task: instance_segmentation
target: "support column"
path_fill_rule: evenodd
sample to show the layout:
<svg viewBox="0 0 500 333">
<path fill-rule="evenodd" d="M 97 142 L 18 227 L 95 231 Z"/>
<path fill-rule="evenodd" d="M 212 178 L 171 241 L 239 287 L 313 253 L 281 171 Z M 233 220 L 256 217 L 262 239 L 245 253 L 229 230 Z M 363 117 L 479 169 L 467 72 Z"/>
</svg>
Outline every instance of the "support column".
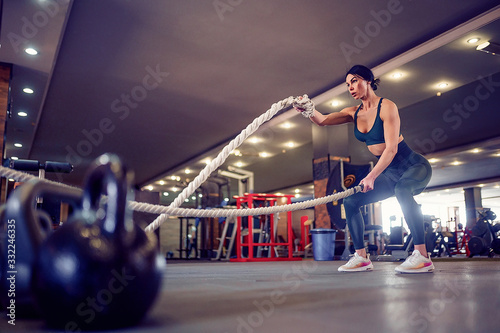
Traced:
<svg viewBox="0 0 500 333">
<path fill-rule="evenodd" d="M 11 73 L 11 65 L 0 64 L 0 147 L 1 157 L 0 159 L 3 164 L 4 152 L 4 145 L 5 129 L 7 117 L 7 113 L 9 104 L 9 92 Z M 5 202 L 7 194 L 7 183 L 2 177 L 1 185 L 0 194 L 0 203 Z"/>
<path fill-rule="evenodd" d="M 473 187 L 471 188 L 465 188 L 464 191 L 466 214 L 466 225 L 469 229 L 473 227 L 476 222 L 478 217 L 477 210 L 482 208 L 481 187 Z"/>
<path fill-rule="evenodd" d="M 349 143 L 348 126 L 322 127 L 313 125 L 312 129 L 313 149 L 313 168 L 314 194 L 315 198 L 326 196 L 326 189 L 331 170 L 330 161 L 338 160 L 342 159 L 346 161 L 350 161 L 348 153 Z M 319 205 L 315 207 L 315 228 L 332 228 L 330 218 L 327 210 L 326 205 Z"/>
</svg>

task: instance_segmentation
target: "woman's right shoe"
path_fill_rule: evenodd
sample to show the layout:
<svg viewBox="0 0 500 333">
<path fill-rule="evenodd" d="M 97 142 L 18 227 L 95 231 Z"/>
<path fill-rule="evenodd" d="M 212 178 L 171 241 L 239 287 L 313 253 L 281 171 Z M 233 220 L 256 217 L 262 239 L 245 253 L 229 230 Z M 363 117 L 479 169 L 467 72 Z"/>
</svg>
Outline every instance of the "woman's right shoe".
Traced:
<svg viewBox="0 0 500 333">
<path fill-rule="evenodd" d="M 347 263 L 339 267 L 338 270 L 340 272 L 354 272 L 369 271 L 373 270 L 373 265 L 367 254 L 367 258 L 363 258 L 356 253 L 353 255 L 351 255 L 351 257 Z"/>
<path fill-rule="evenodd" d="M 399 273 L 432 273 L 434 270 L 434 266 L 430 258 L 427 258 L 421 254 L 418 250 L 414 250 L 411 256 L 407 257 L 405 261 L 400 265 L 395 268 L 395 271 Z"/>
</svg>

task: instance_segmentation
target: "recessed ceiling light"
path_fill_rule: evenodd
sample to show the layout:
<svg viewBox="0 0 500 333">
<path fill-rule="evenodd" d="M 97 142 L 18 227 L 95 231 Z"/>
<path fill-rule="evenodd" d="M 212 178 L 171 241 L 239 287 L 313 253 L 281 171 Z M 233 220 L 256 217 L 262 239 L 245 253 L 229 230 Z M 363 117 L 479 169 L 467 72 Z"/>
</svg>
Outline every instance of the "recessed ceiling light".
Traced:
<svg viewBox="0 0 500 333">
<path fill-rule="evenodd" d="M 167 192 L 163 192 L 164 197 L 165 196 L 169 196 L 169 193 Z"/>
<path fill-rule="evenodd" d="M 23 89 L 23 93 L 24 92 L 28 94 L 32 94 L 34 93 L 33 89 L 29 88 L 28 89 L 27 87 Z"/>
<path fill-rule="evenodd" d="M 457 166 L 462 164 L 463 163 L 459 161 L 455 161 L 451 163 L 452 165 Z"/>
<path fill-rule="evenodd" d="M 475 38 L 471 38 L 467 40 L 467 43 L 472 44 L 478 43 L 477 42 L 481 39 L 477 37 L 473 37 Z"/>
<path fill-rule="evenodd" d="M 300 189 L 295 189 L 294 191 L 295 193 L 299 193 L 300 191 Z"/>
<path fill-rule="evenodd" d="M 185 174 L 190 174 L 192 171 L 190 169 L 186 168 L 184 171 Z"/>
<path fill-rule="evenodd" d="M 285 129 L 289 129 L 293 127 L 293 124 L 289 122 L 285 122 L 283 123 L 279 126 Z"/>
<path fill-rule="evenodd" d="M 404 75 L 400 72 L 399 72 L 392 74 L 392 77 L 396 79 L 398 79 L 402 77 Z"/>
<path fill-rule="evenodd" d="M 14 146 L 20 148 L 23 146 L 21 143 L 14 143 Z"/>
<path fill-rule="evenodd" d="M 153 190 L 153 186 L 151 185 L 150 185 L 146 187 L 147 190 L 152 191 Z"/>
<path fill-rule="evenodd" d="M 38 51 L 33 48 L 26 48 L 25 51 L 27 54 L 32 55 L 37 55 L 38 53 Z"/>
<path fill-rule="evenodd" d="M 269 153 L 265 152 L 259 152 L 259 157 L 265 158 L 270 156 Z"/>
<path fill-rule="evenodd" d="M 481 151 L 481 149 L 477 148 L 474 149 L 470 151 L 473 153 L 480 153 Z"/>
<path fill-rule="evenodd" d="M 172 187 L 172 191 L 174 192 L 178 192 L 179 190 L 180 189 L 176 187 Z"/>
<path fill-rule="evenodd" d="M 249 138 L 249 142 L 251 143 L 255 143 L 254 144 L 259 142 L 262 141 L 261 139 L 256 137 L 251 137 L 253 138 Z"/>
<path fill-rule="evenodd" d="M 20 111 L 22 112 L 18 112 L 18 115 L 21 117 L 26 117 L 28 114 L 26 112 Z"/>
<path fill-rule="evenodd" d="M 163 185 L 166 183 L 162 180 L 160 180 L 159 183 L 159 185 Z"/>
<path fill-rule="evenodd" d="M 286 146 L 290 148 L 292 148 L 296 146 L 297 145 L 293 142 L 290 142 L 286 143 Z"/>
<path fill-rule="evenodd" d="M 331 102 L 331 106 L 336 107 L 340 105 L 340 102 L 337 100 L 335 100 Z"/>
<path fill-rule="evenodd" d="M 438 88 L 445 88 L 449 85 L 447 84 L 449 83 L 443 82 L 438 84 Z"/>
<path fill-rule="evenodd" d="M 486 184 L 480 184 L 477 186 L 482 187 L 486 186 L 484 185 Z"/>
<path fill-rule="evenodd" d="M 440 160 L 436 158 L 432 158 L 428 160 L 430 164 L 431 163 L 435 163 L 439 161 Z"/>
<path fill-rule="evenodd" d="M 242 162 L 237 162 L 234 164 L 238 167 L 243 167 L 244 165 L 244 163 Z"/>
</svg>

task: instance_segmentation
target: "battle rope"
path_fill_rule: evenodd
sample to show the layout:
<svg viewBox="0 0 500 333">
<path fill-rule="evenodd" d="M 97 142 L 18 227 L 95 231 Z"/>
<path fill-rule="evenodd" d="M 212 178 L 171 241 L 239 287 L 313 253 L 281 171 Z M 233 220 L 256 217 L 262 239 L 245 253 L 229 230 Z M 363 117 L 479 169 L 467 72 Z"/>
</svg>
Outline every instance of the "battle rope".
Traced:
<svg viewBox="0 0 500 333">
<path fill-rule="evenodd" d="M 298 98 L 289 97 L 272 105 L 270 109 L 256 119 L 249 125 L 219 153 L 216 159 L 206 166 L 200 173 L 179 195 L 170 206 L 156 205 L 129 201 L 129 209 L 156 214 L 160 214 L 155 220 L 146 227 L 145 231 L 154 231 L 166 220 L 169 215 L 196 217 L 229 217 L 272 214 L 276 213 L 300 210 L 311 207 L 342 199 L 362 190 L 362 186 L 356 186 L 350 189 L 324 197 L 292 204 L 280 205 L 268 207 L 245 209 L 215 209 L 207 210 L 179 208 L 180 205 L 208 178 L 210 174 L 222 164 L 233 150 L 240 146 L 246 138 L 255 132 L 259 126 L 270 119 L 282 109 L 291 105 L 300 110 L 305 117 L 312 117 L 314 110 L 314 105 L 307 95 Z M 23 172 L 0 166 L 0 175 L 7 178 L 12 178 L 17 181 L 24 182 L 37 177 Z M 49 182 L 60 186 L 71 187 L 72 186 L 43 179 L 43 181 Z"/>
<path fill-rule="evenodd" d="M 300 210 L 331 202 L 338 201 L 362 190 L 361 186 L 356 186 L 341 192 L 335 193 L 331 195 L 319 198 L 291 204 L 266 207 L 242 209 L 202 209 L 178 208 L 132 201 L 128 201 L 129 208 L 135 211 L 145 212 L 153 214 L 163 214 L 187 217 L 208 217 L 212 218 L 223 217 L 231 217 L 255 215 L 263 215 Z M 40 179 L 37 177 L 23 172 L 0 166 L 0 176 L 17 180 L 15 181 L 25 182 L 35 178 L 58 186 L 72 188 L 81 190 L 80 188 L 61 183 L 56 182 L 46 179 Z"/>
<path fill-rule="evenodd" d="M 222 150 L 215 159 L 210 162 L 198 175 L 176 198 L 169 206 L 171 208 L 178 208 L 210 175 L 214 171 L 225 161 L 231 152 L 242 144 L 244 140 L 256 131 L 260 126 L 260 125 L 269 120 L 277 113 L 284 108 L 294 104 L 299 107 L 302 112 L 314 112 L 314 105 L 307 95 L 302 95 L 304 96 L 295 98 L 291 96 L 272 105 L 270 109 L 250 123 L 242 132 L 227 145 Z M 146 227 L 145 231 L 154 231 L 164 222 L 165 222 L 168 216 L 167 214 L 161 214 L 151 223 Z"/>
<path fill-rule="evenodd" d="M 319 198 L 291 204 L 280 205 L 256 208 L 238 209 L 196 209 L 178 208 L 167 206 L 156 205 L 144 203 L 140 203 L 129 201 L 129 205 L 133 210 L 152 213 L 178 216 L 201 217 L 231 217 L 255 215 L 265 215 L 300 210 L 335 201 L 342 199 L 361 191 L 362 187 L 358 185 L 350 189 L 327 196 Z"/>
<path fill-rule="evenodd" d="M 332 195 L 291 204 L 258 208 L 238 209 L 205 209 L 177 208 L 169 206 L 157 205 L 132 201 L 128 201 L 128 205 L 131 210 L 156 214 L 165 214 L 186 217 L 209 217 L 213 218 L 220 217 L 231 217 L 255 215 L 264 215 L 290 211 L 294 211 L 304 209 L 331 202 L 338 201 L 362 190 L 361 186 L 356 186 L 345 191 L 332 194 Z M 24 182 L 35 179 L 53 184 L 57 186 L 66 187 L 81 190 L 80 188 L 57 182 L 46 179 L 42 179 L 27 173 L 0 166 L 0 176 L 15 180 L 20 182 Z"/>
</svg>

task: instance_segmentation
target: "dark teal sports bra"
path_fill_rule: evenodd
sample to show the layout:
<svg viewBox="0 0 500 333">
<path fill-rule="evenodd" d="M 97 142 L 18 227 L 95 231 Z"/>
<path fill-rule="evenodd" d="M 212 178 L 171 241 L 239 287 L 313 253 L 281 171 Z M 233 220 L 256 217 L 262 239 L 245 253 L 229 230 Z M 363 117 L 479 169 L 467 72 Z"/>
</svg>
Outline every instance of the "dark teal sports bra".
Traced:
<svg viewBox="0 0 500 333">
<path fill-rule="evenodd" d="M 382 100 L 384 98 L 380 98 L 374 123 L 371 129 L 367 133 L 363 133 L 358 130 L 357 123 L 357 116 L 360 109 L 361 105 L 357 109 L 354 116 L 354 132 L 355 136 L 358 140 L 362 142 L 366 142 L 367 146 L 381 143 L 385 143 L 384 134 L 383 122 L 380 117 L 380 111 Z"/>
</svg>

